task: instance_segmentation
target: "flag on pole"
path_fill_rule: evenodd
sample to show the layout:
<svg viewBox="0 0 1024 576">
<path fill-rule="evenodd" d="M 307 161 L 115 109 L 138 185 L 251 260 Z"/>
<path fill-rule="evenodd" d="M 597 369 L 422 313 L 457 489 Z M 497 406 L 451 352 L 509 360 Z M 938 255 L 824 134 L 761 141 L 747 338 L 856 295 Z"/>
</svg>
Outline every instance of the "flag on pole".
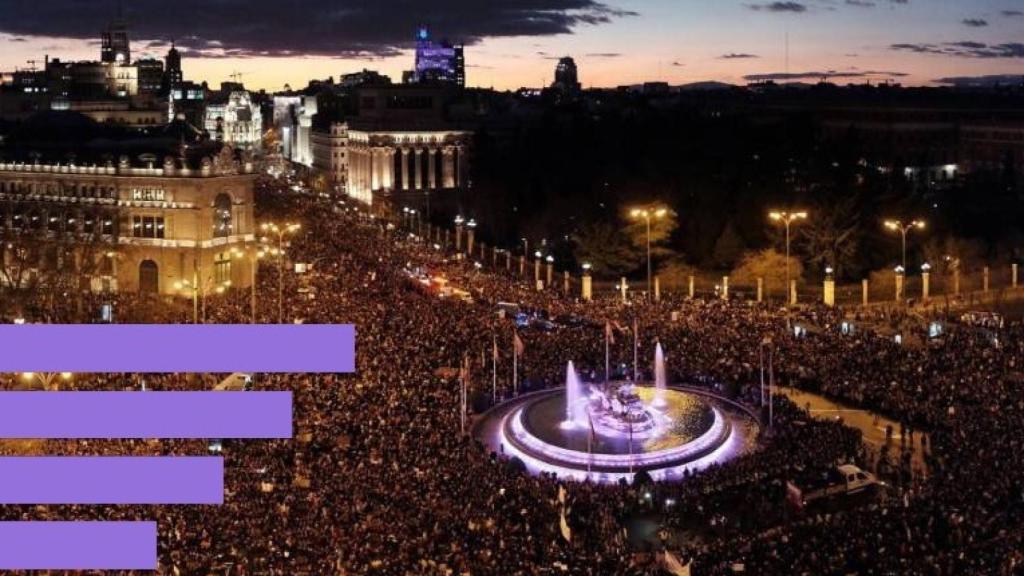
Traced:
<svg viewBox="0 0 1024 576">
<path fill-rule="evenodd" d="M 609 343 L 614 344 L 615 340 L 613 331 L 611 323 L 608 321 L 606 321 L 605 332 L 606 339 Z"/>
<path fill-rule="evenodd" d="M 588 416 L 588 421 L 590 429 L 590 440 L 593 441 L 596 439 L 596 433 L 591 414 L 588 408 L 587 414 Z"/>
<path fill-rule="evenodd" d="M 492 340 L 492 359 L 496 361 L 499 359 L 499 353 L 498 349 L 496 336 L 494 336 Z"/>
<path fill-rule="evenodd" d="M 565 510 L 563 506 L 560 517 L 560 530 L 563 537 L 567 542 L 571 542 L 571 531 L 568 525 L 565 513 Z"/>
<path fill-rule="evenodd" d="M 518 335 L 518 333 L 514 331 L 514 337 L 513 342 L 514 350 L 515 354 L 519 356 L 523 355 L 525 348 L 524 343 Z"/>
</svg>

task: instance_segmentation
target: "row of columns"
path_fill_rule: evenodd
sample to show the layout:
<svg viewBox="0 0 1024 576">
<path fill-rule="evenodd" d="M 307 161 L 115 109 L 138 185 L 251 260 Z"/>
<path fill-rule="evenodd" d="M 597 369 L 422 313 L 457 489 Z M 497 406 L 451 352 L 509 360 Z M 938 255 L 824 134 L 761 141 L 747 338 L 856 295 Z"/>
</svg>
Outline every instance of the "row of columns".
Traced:
<svg viewBox="0 0 1024 576">
<path fill-rule="evenodd" d="M 456 145 L 416 147 L 370 146 L 352 145 L 349 149 L 349 184 L 357 195 L 380 190 L 429 190 L 458 188 L 465 183 L 465 150 L 463 146 Z"/>
</svg>

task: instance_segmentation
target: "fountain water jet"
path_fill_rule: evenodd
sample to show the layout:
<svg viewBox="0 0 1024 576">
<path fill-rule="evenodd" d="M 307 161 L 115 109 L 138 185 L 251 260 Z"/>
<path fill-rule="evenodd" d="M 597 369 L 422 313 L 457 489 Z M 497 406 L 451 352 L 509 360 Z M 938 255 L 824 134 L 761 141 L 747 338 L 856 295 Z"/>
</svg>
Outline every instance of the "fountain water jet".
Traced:
<svg viewBox="0 0 1024 576">
<path fill-rule="evenodd" d="M 667 386 L 667 381 L 665 363 L 663 349 L 660 342 L 656 345 L 655 356 L 655 397 L 652 404 L 654 407 L 661 408 L 666 406 L 665 393 Z"/>
<path fill-rule="evenodd" d="M 565 419 L 561 424 L 563 428 L 571 428 L 583 421 L 585 407 L 580 405 L 585 400 L 582 384 L 575 370 L 573 362 L 570 361 L 567 366 L 566 381 L 566 396 Z"/>
</svg>

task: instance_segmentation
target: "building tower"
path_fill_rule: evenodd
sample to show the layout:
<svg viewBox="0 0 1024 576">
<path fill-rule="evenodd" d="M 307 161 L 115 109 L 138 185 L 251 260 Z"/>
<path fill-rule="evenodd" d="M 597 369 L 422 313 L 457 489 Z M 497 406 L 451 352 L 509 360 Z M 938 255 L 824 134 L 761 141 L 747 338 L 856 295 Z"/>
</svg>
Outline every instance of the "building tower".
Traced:
<svg viewBox="0 0 1024 576">
<path fill-rule="evenodd" d="M 164 82 L 166 91 L 172 91 L 180 87 L 183 80 L 183 75 L 181 67 L 181 57 L 179 52 L 176 48 L 172 40 L 172 45 L 165 59 L 165 65 Z"/>
<path fill-rule="evenodd" d="M 455 59 L 455 69 L 456 83 L 460 88 L 464 88 L 466 84 L 465 62 L 464 53 L 464 46 L 461 44 L 454 47 L 455 53 L 454 55 Z"/>
<path fill-rule="evenodd" d="M 436 41 L 432 39 L 429 29 L 421 26 L 417 31 L 415 65 L 415 69 L 409 76 L 402 76 L 405 82 L 413 81 L 418 82 L 440 82 L 456 84 L 462 88 L 465 84 L 465 73 L 464 50 L 462 45 L 454 45 L 446 40 Z"/>
<path fill-rule="evenodd" d="M 119 1 L 116 18 L 110 22 L 101 39 L 101 61 L 105 63 L 115 63 L 125 65 L 130 64 L 131 58 L 127 23 L 123 16 L 122 6 Z"/>
<path fill-rule="evenodd" d="M 556 67 L 554 83 L 552 84 L 552 88 L 566 94 L 574 94 L 580 91 L 581 86 L 578 80 L 578 72 L 577 67 L 573 59 L 567 56 L 560 59 Z"/>
</svg>

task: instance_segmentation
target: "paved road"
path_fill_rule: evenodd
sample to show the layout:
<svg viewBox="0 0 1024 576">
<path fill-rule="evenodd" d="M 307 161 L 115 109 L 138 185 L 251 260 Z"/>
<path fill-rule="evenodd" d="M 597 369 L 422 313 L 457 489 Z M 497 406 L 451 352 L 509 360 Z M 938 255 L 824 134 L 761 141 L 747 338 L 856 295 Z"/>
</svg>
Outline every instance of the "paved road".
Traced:
<svg viewBox="0 0 1024 576">
<path fill-rule="evenodd" d="M 886 443 L 886 426 L 892 426 L 891 451 L 898 454 L 901 440 L 899 423 L 866 410 L 839 403 L 819 395 L 787 387 L 774 387 L 774 393 L 785 395 L 800 407 L 808 407 L 812 416 L 821 419 L 831 419 L 840 418 L 848 425 L 861 430 L 865 443 L 878 453 Z M 915 469 L 926 471 L 921 444 L 922 433 L 918 431 L 906 442 L 913 449 L 912 462 Z"/>
</svg>

